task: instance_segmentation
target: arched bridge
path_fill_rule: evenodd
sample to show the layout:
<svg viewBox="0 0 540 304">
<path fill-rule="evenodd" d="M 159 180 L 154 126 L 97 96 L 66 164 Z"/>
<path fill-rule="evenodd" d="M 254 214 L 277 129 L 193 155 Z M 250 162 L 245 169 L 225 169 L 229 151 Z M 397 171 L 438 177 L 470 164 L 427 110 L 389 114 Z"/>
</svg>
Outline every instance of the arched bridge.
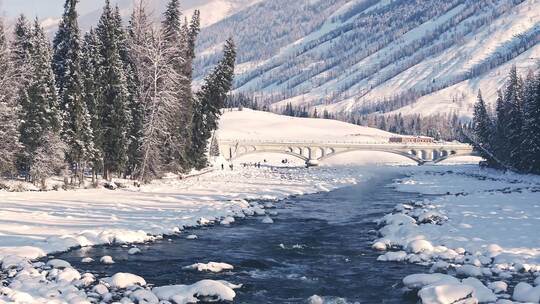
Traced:
<svg viewBox="0 0 540 304">
<path fill-rule="evenodd" d="M 477 156 L 471 145 L 459 143 L 400 143 L 378 142 L 328 142 L 304 141 L 306 142 L 282 141 L 246 140 L 218 140 L 220 155 L 224 156 L 227 160 L 231 161 L 243 156 L 258 153 L 278 153 L 295 157 L 304 160 L 308 166 L 316 166 L 328 159 L 337 155 L 355 151 L 373 151 L 390 153 L 403 156 L 412 160 L 421 165 L 428 163 L 437 163 L 453 157 L 464 156 Z"/>
</svg>

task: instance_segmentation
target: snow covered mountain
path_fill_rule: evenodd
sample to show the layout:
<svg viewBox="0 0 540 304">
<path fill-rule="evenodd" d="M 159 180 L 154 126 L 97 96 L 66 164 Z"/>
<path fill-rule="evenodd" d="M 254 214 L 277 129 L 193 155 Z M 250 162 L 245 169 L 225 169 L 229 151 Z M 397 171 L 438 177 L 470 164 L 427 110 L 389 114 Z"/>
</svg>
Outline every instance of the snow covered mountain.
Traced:
<svg viewBox="0 0 540 304">
<path fill-rule="evenodd" d="M 482 89 L 487 100 L 494 101 L 497 89 L 502 86 L 511 65 L 515 64 L 522 73 L 537 68 L 540 57 L 540 0 L 314 0 L 308 1 L 266 0 L 251 6 L 203 30 L 199 43 L 199 49 L 202 53 L 197 63 L 197 72 L 200 77 L 216 62 L 222 41 L 229 36 L 235 36 L 239 50 L 236 91 L 253 95 L 271 104 L 274 109 L 279 109 L 288 104 L 348 113 L 399 112 L 406 114 L 456 113 L 462 117 L 470 117 L 478 89 Z"/>
<path fill-rule="evenodd" d="M 186 16 L 191 16 L 193 11 L 197 9 L 201 11 L 201 23 L 202 27 L 206 27 L 220 21 L 225 18 L 247 7 L 260 1 L 261 0 L 183 0 L 181 4 L 183 12 Z M 99 18 L 104 1 L 88 0 L 83 0 L 80 4 L 86 13 L 81 14 L 80 18 L 80 22 L 82 29 L 86 30 L 95 25 Z M 163 12 L 169 0 L 147 0 L 147 4 L 149 9 L 157 18 L 161 17 L 161 12 Z M 49 32 L 54 33 L 57 28 L 60 16 L 48 16 L 42 20 L 42 24 Z M 135 0 L 117 0 L 112 2 L 119 5 L 124 17 L 128 18 L 132 10 Z"/>
</svg>

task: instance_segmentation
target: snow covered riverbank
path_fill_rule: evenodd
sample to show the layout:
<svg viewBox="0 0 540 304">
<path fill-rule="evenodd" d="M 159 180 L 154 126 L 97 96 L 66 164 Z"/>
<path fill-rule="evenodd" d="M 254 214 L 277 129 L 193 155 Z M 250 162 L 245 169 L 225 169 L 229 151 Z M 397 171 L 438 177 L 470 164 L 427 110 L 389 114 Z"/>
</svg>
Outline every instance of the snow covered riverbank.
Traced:
<svg viewBox="0 0 540 304">
<path fill-rule="evenodd" d="M 396 182 L 395 187 L 401 191 L 440 195 L 439 197 L 396 207 L 395 212 L 381 219 L 380 239 L 375 241 L 373 247 L 387 252 L 380 256 L 379 260 L 417 263 L 431 266 L 431 274 L 410 276 L 404 279 L 404 285 L 418 293 L 424 304 L 439 303 L 527 303 L 540 303 L 540 205 L 540 177 L 524 176 L 479 169 L 475 166 L 456 167 L 437 167 L 415 168 L 408 177 Z"/>
<path fill-rule="evenodd" d="M 234 286 L 226 282 L 200 282 L 194 285 L 163 288 L 149 294 L 149 288 L 141 288 L 146 284 L 142 279 L 128 274 L 100 281 L 90 274 L 83 274 L 61 262 L 46 265 L 29 261 L 59 251 L 64 251 L 74 247 L 107 244 L 127 244 L 151 241 L 165 234 L 180 234 L 183 228 L 216 223 L 227 224 L 239 217 L 267 214 L 263 206 L 249 203 L 245 200 L 257 199 L 274 200 L 289 196 L 331 190 L 337 187 L 355 183 L 360 175 L 358 171 L 327 168 L 316 169 L 288 168 L 276 170 L 268 168 L 248 168 L 240 171 L 221 170 L 186 180 L 161 181 L 138 190 L 130 189 L 112 191 L 103 189 L 60 192 L 32 192 L 16 193 L 0 192 L 0 258 L 2 269 L 0 279 L 6 287 L 0 288 L 0 303 L 91 303 L 98 299 L 121 300 L 125 303 L 156 303 L 157 298 L 170 301 L 192 301 L 195 295 L 228 299 L 234 296 Z"/>
</svg>

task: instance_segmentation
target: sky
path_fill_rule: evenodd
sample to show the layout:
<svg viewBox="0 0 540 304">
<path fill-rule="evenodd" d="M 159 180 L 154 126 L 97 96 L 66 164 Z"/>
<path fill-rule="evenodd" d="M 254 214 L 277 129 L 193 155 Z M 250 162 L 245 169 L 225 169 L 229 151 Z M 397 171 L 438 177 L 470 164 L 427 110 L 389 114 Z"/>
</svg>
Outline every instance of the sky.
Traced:
<svg viewBox="0 0 540 304">
<path fill-rule="evenodd" d="M 0 15 L 12 18 L 17 16 L 22 13 L 32 18 L 37 16 L 41 19 L 54 18 L 59 18 L 63 11 L 63 7 L 65 0 L 0 0 Z M 79 15 L 84 15 L 100 9 L 104 4 L 105 0 L 79 0 L 78 9 Z M 186 8 L 201 5 L 210 1 L 208 0 L 186 0 L 181 3 Z M 111 0 L 111 3 L 120 3 L 120 7 L 126 7 L 134 1 L 132 0 Z M 165 0 L 154 0 L 151 2 L 165 2 Z"/>
<path fill-rule="evenodd" d="M 6 16 L 11 18 L 23 13 L 26 15 L 34 17 L 37 16 L 40 18 L 59 17 L 63 11 L 64 0 L 0 0 L 0 11 Z M 84 14 L 99 8 L 103 5 L 102 1 L 96 0 L 81 0 L 78 7 L 80 14 Z"/>
</svg>

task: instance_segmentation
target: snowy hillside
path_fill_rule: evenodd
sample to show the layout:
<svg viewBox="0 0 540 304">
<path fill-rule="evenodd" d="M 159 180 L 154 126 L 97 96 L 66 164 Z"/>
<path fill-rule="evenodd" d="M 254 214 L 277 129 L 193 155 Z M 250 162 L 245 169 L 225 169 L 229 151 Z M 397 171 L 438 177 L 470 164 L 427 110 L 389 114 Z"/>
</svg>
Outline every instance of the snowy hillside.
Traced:
<svg viewBox="0 0 540 304">
<path fill-rule="evenodd" d="M 245 109 L 242 111 L 227 111 L 222 117 L 220 121 L 220 128 L 218 131 L 218 137 L 223 140 L 255 140 L 259 139 L 272 140 L 321 141 L 338 141 L 373 142 L 388 141 L 388 138 L 397 135 L 377 129 L 359 126 L 334 120 L 317 119 L 309 118 L 297 118 L 259 111 L 254 111 Z"/>
<path fill-rule="evenodd" d="M 272 103 L 276 111 L 289 103 L 337 112 L 371 113 L 375 111 L 397 111 L 409 114 L 457 113 L 462 116 L 470 116 L 476 91 L 481 87 L 487 100 L 492 100 L 496 91 L 502 84 L 511 65 L 515 63 L 522 74 L 536 66 L 540 53 L 540 2 L 536 0 L 465 0 L 435 1 L 370 0 L 293 1 L 278 0 L 260 2 L 202 31 L 199 47 L 203 53 L 198 62 L 199 76 L 217 60 L 214 53 L 228 35 L 234 35 L 239 46 L 239 65 L 237 71 L 236 92 L 252 94 Z"/>
</svg>

